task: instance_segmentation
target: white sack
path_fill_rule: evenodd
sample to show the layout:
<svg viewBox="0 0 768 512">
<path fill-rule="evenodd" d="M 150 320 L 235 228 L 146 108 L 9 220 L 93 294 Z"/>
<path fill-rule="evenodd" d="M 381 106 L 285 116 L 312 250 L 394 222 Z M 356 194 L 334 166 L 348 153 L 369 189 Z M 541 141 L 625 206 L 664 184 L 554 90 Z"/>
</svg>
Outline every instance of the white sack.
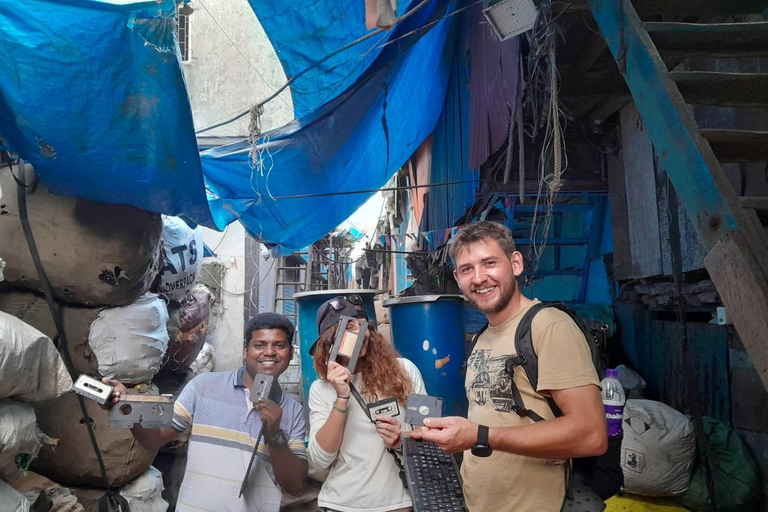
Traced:
<svg viewBox="0 0 768 512">
<path fill-rule="evenodd" d="M 71 389 L 73 383 L 58 352 L 50 339 L 39 331 L 13 316 L 0 311 L 0 398 L 12 398 L 25 402 L 41 401 L 54 398 Z"/>
<path fill-rule="evenodd" d="M 161 283 L 158 291 L 172 300 L 181 302 L 194 285 L 202 267 L 203 251 L 202 227 L 191 229 L 181 218 L 169 216 L 163 216 L 163 233 L 165 257 L 164 265 L 161 271 Z"/>
<path fill-rule="evenodd" d="M 621 463 L 625 481 L 624 488 L 627 493 L 649 496 L 671 496 L 684 493 L 689 487 L 695 455 L 696 442 L 692 423 L 686 416 L 663 403 L 647 400 L 635 400 L 631 399 L 626 402 L 624 410 L 622 457 Z"/>
<path fill-rule="evenodd" d="M 196 375 L 204 372 L 208 372 L 212 371 L 215 359 L 215 349 L 209 342 L 205 342 L 202 348 L 198 354 L 194 362 L 190 365 L 189 369 Z"/>
<path fill-rule="evenodd" d="M 124 383 L 131 384 L 151 381 L 152 377 L 158 372 L 169 341 L 166 325 L 168 321 L 168 313 L 165 301 L 157 294 L 147 293 L 128 306 L 104 309 L 92 324 L 89 335 L 89 344 L 98 362 L 99 374 L 109 379 L 117 379 Z"/>
<path fill-rule="evenodd" d="M 13 488 L 27 498 L 30 503 L 34 503 L 41 493 L 45 493 L 52 505 L 49 512 L 84 512 L 84 507 L 78 501 L 76 497 L 69 488 L 60 485 L 47 478 L 32 471 L 26 471 L 16 479 L 8 482 Z"/>
<path fill-rule="evenodd" d="M 145 472 L 136 479 L 121 489 L 119 493 L 125 498 L 129 505 L 131 512 L 166 512 L 169 505 L 162 497 L 162 493 L 164 489 L 162 475 L 156 468 L 150 466 Z"/>
<path fill-rule="evenodd" d="M 7 512 L 29 512 L 31 507 L 30 502 L 22 495 L 6 483 L 0 480 L 0 511 Z"/>
<path fill-rule="evenodd" d="M 21 454 L 27 454 L 33 459 L 37 456 L 43 444 L 55 444 L 52 440 L 40 431 L 37 426 L 35 410 L 32 406 L 15 402 L 11 400 L 2 400 L 0 404 L 0 477 L 6 480 L 14 479 L 19 474 L 16 464 L 16 457 Z"/>
<path fill-rule="evenodd" d="M 0 258 L 0 281 L 1 283 L 4 279 L 4 276 L 3 271 L 6 265 L 5 261 Z"/>
</svg>

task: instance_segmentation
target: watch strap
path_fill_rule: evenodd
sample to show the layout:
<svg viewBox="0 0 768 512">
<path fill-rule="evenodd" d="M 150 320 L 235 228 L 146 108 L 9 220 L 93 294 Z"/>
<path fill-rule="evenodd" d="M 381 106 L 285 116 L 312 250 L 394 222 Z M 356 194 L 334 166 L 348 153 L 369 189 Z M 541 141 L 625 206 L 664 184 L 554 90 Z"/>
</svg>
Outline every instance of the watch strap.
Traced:
<svg viewBox="0 0 768 512">
<path fill-rule="evenodd" d="M 484 425 L 478 425 L 477 444 L 489 446 L 489 427 Z"/>
<path fill-rule="evenodd" d="M 272 439 L 265 439 L 267 446 L 276 448 L 280 448 L 284 447 L 288 445 L 288 441 L 284 432 L 281 428 Z"/>
</svg>

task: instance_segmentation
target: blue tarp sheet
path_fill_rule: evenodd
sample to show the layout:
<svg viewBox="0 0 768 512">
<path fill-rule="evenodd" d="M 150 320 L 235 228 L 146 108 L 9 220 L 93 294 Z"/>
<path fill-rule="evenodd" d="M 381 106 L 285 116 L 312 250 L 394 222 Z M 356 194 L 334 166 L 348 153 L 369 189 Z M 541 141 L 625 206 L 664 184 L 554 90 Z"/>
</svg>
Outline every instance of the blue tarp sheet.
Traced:
<svg viewBox="0 0 768 512">
<path fill-rule="evenodd" d="M 298 0 L 292 1 L 248 0 L 271 41 L 289 79 L 338 49 L 342 48 L 366 34 L 364 0 Z M 295 117 L 299 118 L 341 94 L 361 76 L 376 58 L 381 50 L 379 46 L 390 38 L 388 33 L 374 36 L 338 54 L 309 71 L 291 85 Z M 397 14 L 403 14 L 411 4 L 422 1 L 399 0 Z"/>
<path fill-rule="evenodd" d="M 206 198 L 199 156 L 184 78 L 176 50 L 173 0 L 142 2 L 79 0 L 0 0 L 0 138 L 32 165 L 54 193 L 77 196 L 104 202 L 131 204 L 145 209 L 175 215 L 183 212 L 198 223 L 213 226 Z"/>
<path fill-rule="evenodd" d="M 246 142 L 199 153 L 175 39 L 173 1 L 139 2 L 96 0 L 0 0 L 0 50 L 5 58 L 0 70 L 0 138 L 33 165 L 52 191 L 101 201 L 128 204 L 165 214 L 185 214 L 197 223 L 221 228 L 239 218 L 250 233 L 287 254 L 326 235 L 372 195 L 358 194 L 289 199 L 280 196 L 347 192 L 379 188 L 403 164 L 435 126 L 443 106 L 450 69 L 451 17 L 414 36 L 406 34 L 445 14 L 455 2 L 433 0 L 383 38 L 379 35 L 327 62 L 295 84 L 294 97 L 302 117 L 279 130 L 266 134 L 262 147 L 264 168 L 251 169 Z M 267 33 L 271 35 L 289 77 L 322 55 L 364 34 L 363 2 L 332 0 L 288 3 L 250 0 Z M 394 44 L 372 50 L 373 45 L 395 40 Z M 400 12 L 409 5 L 401 1 Z"/>
</svg>

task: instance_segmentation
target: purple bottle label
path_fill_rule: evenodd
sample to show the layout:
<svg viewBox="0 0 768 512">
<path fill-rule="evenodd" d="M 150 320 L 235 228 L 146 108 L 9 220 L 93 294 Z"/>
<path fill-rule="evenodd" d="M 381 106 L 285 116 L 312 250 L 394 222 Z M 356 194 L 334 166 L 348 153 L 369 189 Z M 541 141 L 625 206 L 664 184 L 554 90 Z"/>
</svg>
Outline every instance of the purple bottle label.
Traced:
<svg viewBox="0 0 768 512">
<path fill-rule="evenodd" d="M 620 435 L 622 431 L 623 406 L 605 405 L 604 404 L 607 426 L 607 433 L 609 437 Z"/>
</svg>

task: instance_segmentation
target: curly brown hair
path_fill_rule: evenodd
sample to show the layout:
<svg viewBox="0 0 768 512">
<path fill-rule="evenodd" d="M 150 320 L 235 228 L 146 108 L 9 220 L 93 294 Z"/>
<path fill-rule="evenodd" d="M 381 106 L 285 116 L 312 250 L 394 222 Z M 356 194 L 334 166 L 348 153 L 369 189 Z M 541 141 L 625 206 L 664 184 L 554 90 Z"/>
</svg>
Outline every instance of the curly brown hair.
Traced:
<svg viewBox="0 0 768 512">
<path fill-rule="evenodd" d="M 385 398 L 394 397 L 401 403 L 405 403 L 407 395 L 413 392 L 413 384 L 407 372 L 397 360 L 400 355 L 391 343 L 386 340 L 369 323 L 368 328 L 370 335 L 365 356 L 359 358 L 355 370 L 364 376 L 364 386 L 361 392 L 368 402 L 378 401 Z M 315 369 L 320 379 L 327 380 L 327 363 L 337 330 L 339 325 L 335 325 L 323 333 L 319 338 L 313 356 Z"/>
</svg>

